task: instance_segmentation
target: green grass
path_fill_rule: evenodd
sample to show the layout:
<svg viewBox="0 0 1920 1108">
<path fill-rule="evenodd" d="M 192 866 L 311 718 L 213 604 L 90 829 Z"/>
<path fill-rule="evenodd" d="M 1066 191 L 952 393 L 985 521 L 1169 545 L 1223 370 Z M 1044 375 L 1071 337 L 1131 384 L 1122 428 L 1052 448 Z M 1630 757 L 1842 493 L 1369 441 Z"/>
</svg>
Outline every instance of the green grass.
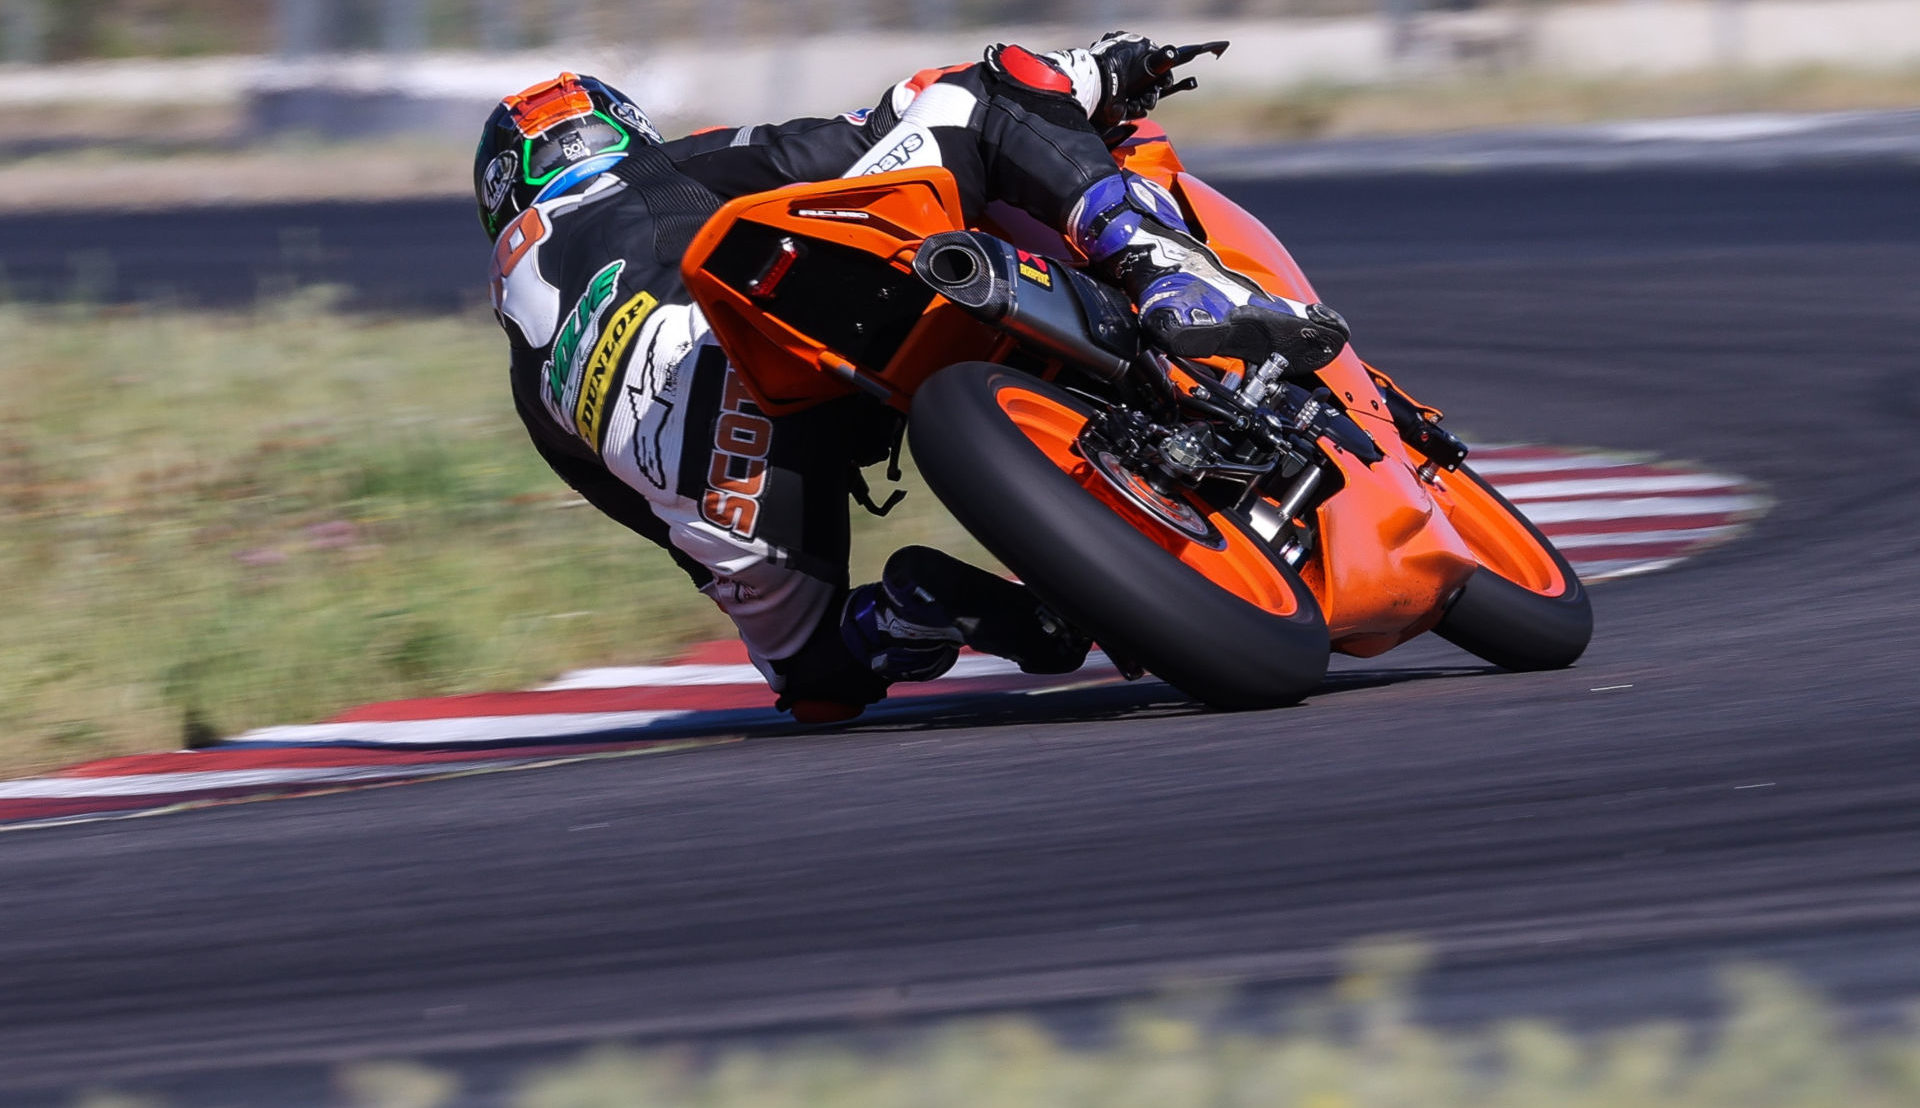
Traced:
<svg viewBox="0 0 1920 1108">
<path fill-rule="evenodd" d="M 1726 1014 L 1706 1029 L 1659 1023 L 1575 1036 L 1539 1020 L 1519 1020 L 1473 1031 L 1440 1032 L 1411 1021 L 1406 974 L 1419 963 L 1416 948 L 1387 944 L 1360 949 L 1353 972 L 1328 996 L 1281 1019 L 1278 1031 L 1248 1030 L 1246 1021 L 1220 1018 L 1229 994 L 1194 990 L 1118 1012 L 1105 1042 L 1065 1044 L 1034 1020 L 1016 1017 L 965 1020 L 896 1036 L 891 1046 L 834 1035 L 769 1049 L 700 1050 L 689 1043 L 640 1049 L 609 1044 L 525 1073 L 504 1102 L 518 1108 L 1899 1108 L 1920 1104 L 1920 1038 L 1912 1028 L 1884 1035 L 1849 1034 L 1818 996 L 1779 971 L 1743 966 L 1725 973 Z M 461 1102 L 458 1077 L 415 1062 L 385 1061 L 343 1067 L 335 1079 L 343 1104 L 359 1108 L 436 1108 Z M 81 1099 L 82 1108 L 131 1108 L 152 1103 L 104 1094 Z"/>
<path fill-rule="evenodd" d="M 176 747 L 186 739 L 277 723 L 312 721 L 351 705 L 384 698 L 521 687 L 571 667 L 662 659 L 689 642 L 731 634 L 729 625 L 654 546 L 598 515 L 548 472 L 527 443 L 506 391 L 504 339 L 487 318 L 383 322 L 335 315 L 318 293 L 248 315 L 166 314 L 136 310 L 0 308 L 0 684 L 0 770 L 16 772 L 115 753 Z M 877 530 L 858 522 L 856 570 L 870 576 L 891 545 L 918 540 L 965 549 L 959 530 L 922 491 Z"/>
</svg>

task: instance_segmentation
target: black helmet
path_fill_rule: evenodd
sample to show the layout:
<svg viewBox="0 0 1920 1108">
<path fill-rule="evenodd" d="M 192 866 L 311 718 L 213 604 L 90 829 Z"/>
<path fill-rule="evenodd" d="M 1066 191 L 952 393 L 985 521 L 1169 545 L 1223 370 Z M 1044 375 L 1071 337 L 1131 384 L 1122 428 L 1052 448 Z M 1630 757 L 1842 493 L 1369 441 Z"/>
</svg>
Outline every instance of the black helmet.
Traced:
<svg viewBox="0 0 1920 1108">
<path fill-rule="evenodd" d="M 566 73 L 504 99 L 488 118 L 475 158 L 474 185 L 480 217 L 490 238 L 495 238 L 512 219 L 542 196 L 556 194 L 615 165 L 636 144 L 657 144 L 663 140 L 646 115 L 631 99 L 597 78 Z"/>
</svg>

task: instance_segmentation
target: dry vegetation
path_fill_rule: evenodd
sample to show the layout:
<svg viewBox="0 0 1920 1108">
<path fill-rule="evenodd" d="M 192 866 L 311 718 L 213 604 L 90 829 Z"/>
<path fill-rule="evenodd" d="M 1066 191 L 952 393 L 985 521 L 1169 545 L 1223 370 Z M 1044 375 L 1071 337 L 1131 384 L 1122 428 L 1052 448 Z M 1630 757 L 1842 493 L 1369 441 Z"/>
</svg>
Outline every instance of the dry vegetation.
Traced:
<svg viewBox="0 0 1920 1108">
<path fill-rule="evenodd" d="M 729 634 L 727 623 L 660 551 L 584 506 L 534 455 L 506 397 L 503 342 L 490 320 L 367 321 L 331 315 L 318 294 L 245 315 L 174 315 L 94 308 L 0 309 L 0 725 L 0 771 L 17 772 L 270 724 L 309 721 L 371 699 L 521 687 L 571 667 L 662 658 L 686 643 Z M 921 492 L 875 532 L 863 516 L 856 569 L 871 575 L 892 544 L 922 540 L 964 549 L 958 528 Z"/>
<path fill-rule="evenodd" d="M 604 1046 L 565 1063 L 528 1072 L 500 1102 L 518 1108 L 1909 1108 L 1920 1103 L 1920 1039 L 1912 1030 L 1876 1037 L 1847 1034 L 1819 998 L 1780 972 L 1741 967 L 1724 975 L 1728 1012 L 1710 1029 L 1651 1023 L 1595 1035 L 1570 1035 L 1540 1021 L 1516 1021 L 1474 1032 L 1437 1032 L 1414 1023 L 1404 983 L 1418 951 L 1389 944 L 1360 950 L 1355 971 L 1327 998 L 1281 1019 L 1283 1030 L 1259 1031 L 1220 1015 L 1226 994 L 1192 993 L 1120 1012 L 1104 1044 L 1068 1044 L 1034 1021 L 1016 1017 L 967 1021 L 924 1033 L 903 1033 L 878 1050 L 834 1037 L 772 1049 Z M 425 1065 L 395 1060 L 347 1067 L 336 1078 L 342 1103 L 357 1108 L 441 1108 L 465 1102 L 457 1076 Z M 105 1094 L 80 1101 L 82 1108 L 165 1108 L 158 1102 Z"/>
</svg>

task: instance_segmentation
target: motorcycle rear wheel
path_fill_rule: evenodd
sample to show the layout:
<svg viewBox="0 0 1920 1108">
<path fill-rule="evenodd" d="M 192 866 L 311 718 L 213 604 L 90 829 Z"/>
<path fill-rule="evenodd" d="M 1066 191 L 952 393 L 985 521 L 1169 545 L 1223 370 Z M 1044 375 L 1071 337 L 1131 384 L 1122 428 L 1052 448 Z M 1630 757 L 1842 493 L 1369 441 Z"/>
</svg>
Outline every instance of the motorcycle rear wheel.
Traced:
<svg viewBox="0 0 1920 1108">
<path fill-rule="evenodd" d="M 1126 490 L 1077 451 L 1076 440 L 1091 413 L 1084 403 L 1061 388 L 991 363 L 960 363 L 933 376 L 916 394 L 909 420 L 912 455 L 934 493 L 984 546 L 1016 573 L 1052 609 L 1105 646 L 1211 706 L 1230 709 L 1270 708 L 1295 703 L 1319 685 L 1330 653 L 1327 628 L 1312 594 L 1243 521 L 1192 498 L 1166 501 L 1169 516 L 1198 519 L 1201 539 L 1152 511 L 1151 490 Z"/>
<path fill-rule="evenodd" d="M 1572 566 L 1544 535 L 1495 489 L 1466 465 L 1446 477 L 1446 492 L 1436 497 L 1481 564 L 1435 629 L 1436 634 L 1488 662 L 1516 672 L 1569 667 L 1582 655 L 1592 636 L 1593 620 L 1590 599 Z"/>
</svg>

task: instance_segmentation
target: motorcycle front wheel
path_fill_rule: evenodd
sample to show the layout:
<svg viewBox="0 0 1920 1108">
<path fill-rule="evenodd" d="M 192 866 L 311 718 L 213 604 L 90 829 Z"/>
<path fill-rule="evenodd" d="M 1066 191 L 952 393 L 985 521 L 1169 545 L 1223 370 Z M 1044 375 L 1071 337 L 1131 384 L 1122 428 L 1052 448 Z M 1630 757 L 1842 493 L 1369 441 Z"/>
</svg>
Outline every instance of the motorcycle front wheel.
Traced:
<svg viewBox="0 0 1920 1108">
<path fill-rule="evenodd" d="M 1024 581 L 1047 606 L 1115 654 L 1127 657 L 1198 700 L 1223 709 L 1256 709 L 1293 704 L 1318 686 L 1326 670 L 1330 640 L 1316 600 L 1300 580 L 1243 521 L 1190 495 L 1166 496 L 1119 467 L 1111 457 L 1086 458 L 1076 444 L 1091 410 L 1071 393 L 1027 375 L 988 363 L 960 363 L 933 376 L 916 394 L 909 418 L 913 458 L 934 493 L 981 543 Z"/>
<path fill-rule="evenodd" d="M 1469 467 L 1463 466 L 1445 478 L 1446 491 L 1435 497 L 1480 564 L 1434 631 L 1441 637 L 1495 665 L 1518 672 L 1569 667 L 1581 656 L 1591 639 L 1593 619 L 1590 601 L 1574 569 L 1545 536 L 1496 490 Z"/>
</svg>

